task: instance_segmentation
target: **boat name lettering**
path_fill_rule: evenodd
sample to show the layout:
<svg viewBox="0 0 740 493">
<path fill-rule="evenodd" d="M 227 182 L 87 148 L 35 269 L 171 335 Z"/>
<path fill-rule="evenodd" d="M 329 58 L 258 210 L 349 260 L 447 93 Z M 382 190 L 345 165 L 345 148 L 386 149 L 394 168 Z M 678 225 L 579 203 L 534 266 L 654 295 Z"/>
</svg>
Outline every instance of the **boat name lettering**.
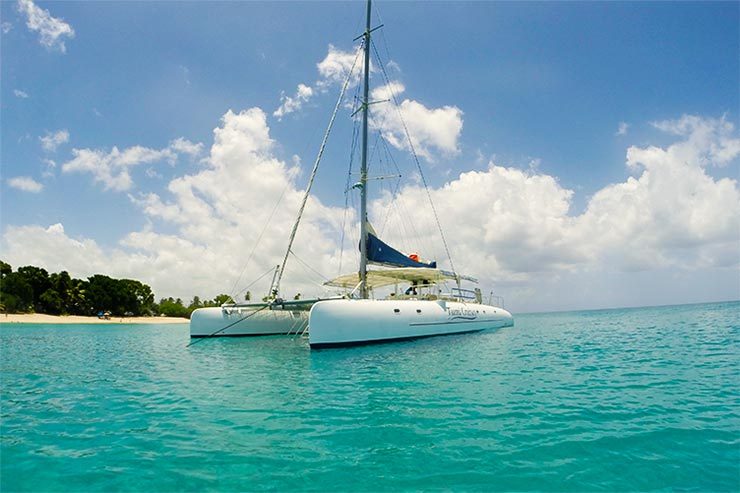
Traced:
<svg viewBox="0 0 740 493">
<path fill-rule="evenodd" d="M 473 319 L 477 318 L 477 314 L 475 310 L 454 308 L 450 308 L 448 311 L 448 319 L 456 319 L 460 318 L 469 319 Z"/>
</svg>

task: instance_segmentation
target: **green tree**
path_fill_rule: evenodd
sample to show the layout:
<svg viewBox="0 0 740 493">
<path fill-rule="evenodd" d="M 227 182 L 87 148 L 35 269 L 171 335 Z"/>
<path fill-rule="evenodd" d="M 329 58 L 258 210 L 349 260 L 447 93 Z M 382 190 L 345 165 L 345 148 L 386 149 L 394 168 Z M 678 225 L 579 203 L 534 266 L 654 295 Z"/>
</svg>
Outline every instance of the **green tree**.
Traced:
<svg viewBox="0 0 740 493">
<path fill-rule="evenodd" d="M 40 302 L 41 312 L 47 314 L 58 315 L 62 313 L 64 306 L 63 300 L 57 291 L 53 289 L 49 289 L 40 296 Z"/>
<path fill-rule="evenodd" d="M 73 278 L 71 284 L 66 294 L 67 304 L 66 308 L 68 313 L 76 315 L 90 315 L 94 313 L 93 309 L 86 297 L 86 291 L 89 284 L 87 281 Z"/>
<path fill-rule="evenodd" d="M 63 271 L 59 273 L 53 273 L 49 276 L 51 284 L 51 289 L 57 293 L 57 297 L 61 303 L 61 307 L 58 313 L 67 314 L 71 313 L 70 308 L 69 291 L 73 282 L 67 271 Z M 47 297 L 47 302 L 49 301 L 48 295 Z M 46 303 L 42 301 L 42 305 Z M 48 311 L 45 313 L 53 313 Z"/>
<path fill-rule="evenodd" d="M 184 306 L 181 299 L 176 299 L 176 300 L 171 297 L 161 299 L 158 305 L 159 311 L 162 314 L 166 316 L 177 317 L 189 317 L 190 312 L 187 307 Z"/>
<path fill-rule="evenodd" d="M 0 260 L 0 279 L 11 273 L 12 273 L 12 268 L 9 264 L 5 262 Z"/>
<path fill-rule="evenodd" d="M 12 272 L 3 276 L 0 288 L 0 300 L 5 306 L 6 311 L 9 313 L 27 312 L 33 309 L 33 289 L 24 276 L 16 272 Z"/>
<path fill-rule="evenodd" d="M 189 306 L 187 307 L 190 312 L 194 311 L 196 309 L 203 307 L 203 304 L 198 296 L 194 296 L 194 297 Z"/>
<path fill-rule="evenodd" d="M 37 311 L 43 312 L 43 307 L 41 306 L 40 299 L 41 295 L 46 291 L 51 288 L 51 282 L 48 273 L 45 269 L 33 266 L 23 266 L 18 269 L 16 273 L 24 278 L 32 290 L 32 301 L 33 309 Z"/>
<path fill-rule="evenodd" d="M 234 303 L 234 302 L 231 296 L 226 294 L 220 294 L 214 298 L 214 303 L 216 306 L 220 306 L 227 303 Z"/>
<path fill-rule="evenodd" d="M 113 305 L 115 293 L 117 289 L 114 279 L 104 275 L 97 274 L 89 277 L 85 295 L 87 301 L 93 313 L 109 311 L 113 312 Z"/>
</svg>

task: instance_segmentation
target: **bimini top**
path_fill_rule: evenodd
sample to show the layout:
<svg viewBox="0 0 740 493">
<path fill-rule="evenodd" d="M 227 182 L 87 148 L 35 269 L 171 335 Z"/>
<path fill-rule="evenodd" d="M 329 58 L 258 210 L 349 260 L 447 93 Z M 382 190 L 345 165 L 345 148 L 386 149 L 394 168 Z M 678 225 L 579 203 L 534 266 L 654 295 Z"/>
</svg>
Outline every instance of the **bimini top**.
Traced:
<svg viewBox="0 0 740 493">
<path fill-rule="evenodd" d="M 373 289 L 407 282 L 413 284 L 432 284 L 447 280 L 455 280 L 456 277 L 454 273 L 433 268 L 421 267 L 411 267 L 407 268 L 402 268 L 378 270 L 367 270 L 367 287 Z M 350 289 L 355 288 L 359 283 L 359 273 L 353 273 L 341 276 L 326 282 L 325 285 Z M 471 278 L 465 278 L 471 280 Z"/>
</svg>

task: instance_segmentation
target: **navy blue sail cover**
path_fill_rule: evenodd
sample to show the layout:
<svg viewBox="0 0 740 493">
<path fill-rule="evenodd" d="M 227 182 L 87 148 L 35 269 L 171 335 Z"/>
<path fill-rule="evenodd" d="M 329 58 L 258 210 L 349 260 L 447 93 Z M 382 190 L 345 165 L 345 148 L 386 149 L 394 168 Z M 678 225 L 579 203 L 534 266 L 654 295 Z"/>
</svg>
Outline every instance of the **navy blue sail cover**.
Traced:
<svg viewBox="0 0 740 493">
<path fill-rule="evenodd" d="M 371 233 L 368 233 L 367 252 L 367 257 L 369 261 L 376 263 L 401 267 L 412 267 L 437 268 L 436 260 L 429 263 L 423 263 L 415 261 L 388 245 Z"/>
</svg>

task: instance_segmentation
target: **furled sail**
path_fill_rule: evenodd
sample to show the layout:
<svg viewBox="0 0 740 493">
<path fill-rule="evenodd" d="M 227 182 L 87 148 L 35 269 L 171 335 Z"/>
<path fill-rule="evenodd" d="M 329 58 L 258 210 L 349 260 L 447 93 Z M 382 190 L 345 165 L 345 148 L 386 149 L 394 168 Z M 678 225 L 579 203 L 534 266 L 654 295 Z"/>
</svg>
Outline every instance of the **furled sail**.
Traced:
<svg viewBox="0 0 740 493">
<path fill-rule="evenodd" d="M 419 262 L 412 259 L 385 243 L 372 233 L 374 232 L 368 232 L 367 253 L 367 257 L 368 261 L 378 264 L 399 267 L 432 268 L 436 268 L 436 261 L 425 263 Z"/>
</svg>

